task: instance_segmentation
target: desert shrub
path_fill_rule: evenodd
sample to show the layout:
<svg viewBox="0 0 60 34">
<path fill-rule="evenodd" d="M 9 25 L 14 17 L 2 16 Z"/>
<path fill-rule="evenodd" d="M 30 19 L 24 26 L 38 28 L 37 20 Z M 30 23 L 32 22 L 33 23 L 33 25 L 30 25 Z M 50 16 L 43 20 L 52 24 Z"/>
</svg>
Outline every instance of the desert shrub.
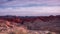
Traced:
<svg viewBox="0 0 60 34">
<path fill-rule="evenodd" d="M 22 26 L 21 27 L 17 27 L 12 30 L 14 31 L 10 33 L 14 34 L 27 34 L 27 30 Z"/>
<path fill-rule="evenodd" d="M 7 33 L 10 34 L 15 34 L 17 33 L 10 31 L 12 32 Z"/>
<path fill-rule="evenodd" d="M 50 32 L 46 34 L 52 34 Z"/>
<path fill-rule="evenodd" d="M 1 28 L 0 31 L 1 32 L 2 32 Z"/>
</svg>

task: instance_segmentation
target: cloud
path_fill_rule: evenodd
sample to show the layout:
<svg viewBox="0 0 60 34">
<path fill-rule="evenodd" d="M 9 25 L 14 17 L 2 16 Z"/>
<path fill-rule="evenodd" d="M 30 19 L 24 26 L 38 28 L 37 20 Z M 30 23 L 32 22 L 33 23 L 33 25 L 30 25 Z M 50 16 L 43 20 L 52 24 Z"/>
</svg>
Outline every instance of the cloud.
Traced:
<svg viewBox="0 0 60 34">
<path fill-rule="evenodd" d="M 0 4 L 3 4 L 9 2 L 14 0 L 0 0 Z"/>
<path fill-rule="evenodd" d="M 4 7 L 8 7 L 12 6 L 13 8 L 13 6 L 18 7 L 18 6 L 22 7 L 26 7 L 37 6 L 60 6 L 60 0 L 0 0 L 0 6 Z"/>
<path fill-rule="evenodd" d="M 0 0 L 0 15 L 18 15 L 27 16 L 25 15 L 29 16 L 33 15 L 31 16 L 36 15 L 51 15 L 52 14 L 53 15 L 60 14 L 60 0 Z"/>
<path fill-rule="evenodd" d="M 8 8 L 4 8 L 4 10 L 0 8 L 0 15 L 11 15 L 24 16 L 37 16 L 50 15 L 60 15 L 60 7 L 56 7 L 58 6 L 54 7 L 25 7 L 21 8 L 23 7 L 11 8 L 13 7 Z"/>
</svg>

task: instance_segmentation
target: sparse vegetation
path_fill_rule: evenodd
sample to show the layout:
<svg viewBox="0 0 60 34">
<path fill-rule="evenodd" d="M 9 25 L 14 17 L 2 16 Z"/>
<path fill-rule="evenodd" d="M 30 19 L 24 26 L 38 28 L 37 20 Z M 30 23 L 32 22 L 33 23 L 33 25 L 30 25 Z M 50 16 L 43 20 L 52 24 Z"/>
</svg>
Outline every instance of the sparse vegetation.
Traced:
<svg viewBox="0 0 60 34">
<path fill-rule="evenodd" d="M 12 32 L 7 33 L 10 34 L 15 34 L 17 33 L 10 31 Z"/>
<path fill-rule="evenodd" d="M 3 19 L 3 20 L 0 20 L 0 34 L 55 34 L 57 33 L 60 32 L 60 19 L 57 17 L 56 18 L 53 18 L 53 16 L 49 16 L 49 17 L 39 17 L 39 18 L 38 17 L 32 17 L 32 18 L 31 17 L 24 17 L 24 18 L 22 18 L 21 20 L 19 18 L 17 19 L 16 17 L 13 20 L 12 18 L 10 19 L 10 18 L 6 18 L 5 20 Z M 51 32 L 46 33 L 46 30 Z M 30 19 L 32 19 L 30 20 Z M 55 32 L 57 32 L 55 33 Z M 15 19 L 16 18 L 16 19 Z M 35 18 L 35 19 L 34 19 Z M 7 20 L 6 19 L 7 19 Z M 23 20 L 24 19 L 24 20 Z M 19 21 L 20 20 L 20 21 Z M 18 22 L 19 22 L 19 23 Z"/>
</svg>

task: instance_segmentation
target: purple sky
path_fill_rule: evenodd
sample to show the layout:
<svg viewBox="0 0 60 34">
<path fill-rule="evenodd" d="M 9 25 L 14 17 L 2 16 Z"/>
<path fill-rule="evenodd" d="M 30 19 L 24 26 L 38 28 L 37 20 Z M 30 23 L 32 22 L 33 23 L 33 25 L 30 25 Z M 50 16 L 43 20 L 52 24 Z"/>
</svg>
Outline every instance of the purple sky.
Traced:
<svg viewBox="0 0 60 34">
<path fill-rule="evenodd" d="M 0 0 L 0 15 L 11 15 L 24 16 L 36 16 L 39 15 L 37 16 L 48 15 L 60 15 L 60 0 Z"/>
</svg>

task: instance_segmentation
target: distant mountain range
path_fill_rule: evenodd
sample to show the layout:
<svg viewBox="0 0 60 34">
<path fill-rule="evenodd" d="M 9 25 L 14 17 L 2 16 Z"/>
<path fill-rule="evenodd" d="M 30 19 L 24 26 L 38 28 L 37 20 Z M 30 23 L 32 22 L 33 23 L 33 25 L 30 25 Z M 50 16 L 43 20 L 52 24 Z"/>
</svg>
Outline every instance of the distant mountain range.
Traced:
<svg viewBox="0 0 60 34">
<path fill-rule="evenodd" d="M 46 16 L 14 16 L 9 15 L 5 16 L 0 16 L 0 19 L 5 20 L 11 21 L 15 22 L 20 23 L 23 21 L 25 21 L 29 22 L 30 21 L 34 21 L 38 19 L 39 20 L 43 21 L 44 22 L 51 21 L 56 19 L 60 20 L 60 15 L 52 16 L 54 15 Z"/>
</svg>

